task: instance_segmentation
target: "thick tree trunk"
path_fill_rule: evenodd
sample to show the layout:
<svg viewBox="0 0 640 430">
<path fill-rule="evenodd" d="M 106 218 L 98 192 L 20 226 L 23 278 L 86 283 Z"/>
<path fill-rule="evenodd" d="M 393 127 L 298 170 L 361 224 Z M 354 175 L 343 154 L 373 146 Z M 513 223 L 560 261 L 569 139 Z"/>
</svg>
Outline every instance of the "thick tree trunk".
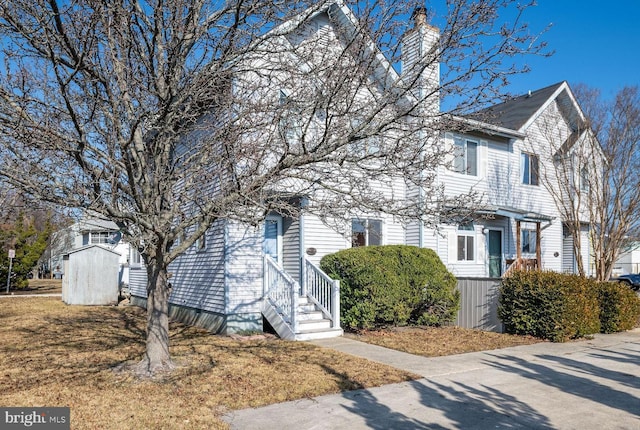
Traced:
<svg viewBox="0 0 640 430">
<path fill-rule="evenodd" d="M 147 286 L 147 333 L 145 357 L 140 364 L 140 370 L 148 375 L 152 375 L 159 371 L 172 370 L 174 366 L 169 353 L 169 319 L 168 315 L 169 299 L 170 290 L 168 282 L 167 269 L 161 264 L 150 259 L 150 263 L 147 267 L 147 273 L 148 277 Z"/>
</svg>

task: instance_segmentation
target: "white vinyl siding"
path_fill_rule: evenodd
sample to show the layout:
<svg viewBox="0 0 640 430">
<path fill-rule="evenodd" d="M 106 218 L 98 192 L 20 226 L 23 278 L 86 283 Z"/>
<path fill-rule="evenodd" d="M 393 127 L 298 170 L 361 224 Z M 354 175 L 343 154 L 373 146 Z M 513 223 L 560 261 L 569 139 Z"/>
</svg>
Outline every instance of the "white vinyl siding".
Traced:
<svg viewBox="0 0 640 430">
<path fill-rule="evenodd" d="M 172 292 L 170 298 L 170 303 L 220 313 L 224 313 L 225 297 L 224 285 L 225 279 L 224 272 L 225 232 L 225 221 L 218 221 L 210 228 L 200 240 L 203 248 L 193 247 L 198 252 L 186 252 L 169 265 L 169 272 L 173 274 L 170 280 L 172 287 Z"/>
<path fill-rule="evenodd" d="M 285 271 L 295 279 L 299 281 L 300 263 L 300 248 L 299 225 L 298 219 L 283 217 L 283 257 L 282 264 Z"/>
<path fill-rule="evenodd" d="M 130 268 L 129 275 L 129 288 L 131 295 L 139 297 L 146 298 L 147 294 L 146 292 L 147 276 L 146 270 L 143 265 L 134 268 Z"/>
<path fill-rule="evenodd" d="M 316 265 L 319 265 L 320 259 L 325 255 L 333 253 L 350 247 L 350 238 L 343 235 L 326 226 L 317 216 L 309 214 L 305 214 L 304 219 L 304 248 L 306 258 Z M 311 251 L 314 255 L 310 255 L 307 251 Z"/>
<path fill-rule="evenodd" d="M 264 231 L 263 226 L 253 227 L 242 223 L 228 221 L 226 232 L 225 272 L 226 282 L 226 314 L 260 313 L 261 300 L 263 291 L 263 237 Z"/>
</svg>

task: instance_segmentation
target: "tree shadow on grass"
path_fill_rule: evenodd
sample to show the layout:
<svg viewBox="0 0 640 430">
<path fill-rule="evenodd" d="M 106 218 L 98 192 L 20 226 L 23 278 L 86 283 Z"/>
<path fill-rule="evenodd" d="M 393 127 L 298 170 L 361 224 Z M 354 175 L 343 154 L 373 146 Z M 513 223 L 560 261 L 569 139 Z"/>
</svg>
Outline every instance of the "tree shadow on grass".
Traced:
<svg viewBox="0 0 640 430">
<path fill-rule="evenodd" d="M 58 315 L 45 314 L 14 327 L 2 335 L 3 340 L 0 344 L 0 356 L 5 364 L 5 378 L 0 384 L 0 390 L 4 394 L 20 391 L 26 391 L 43 385 L 78 382 L 89 379 L 93 376 L 116 365 L 123 360 L 128 360 L 140 355 L 144 344 L 144 326 L 139 315 L 113 308 L 103 308 L 93 307 L 85 310 L 73 310 L 71 314 L 62 316 Z"/>
</svg>

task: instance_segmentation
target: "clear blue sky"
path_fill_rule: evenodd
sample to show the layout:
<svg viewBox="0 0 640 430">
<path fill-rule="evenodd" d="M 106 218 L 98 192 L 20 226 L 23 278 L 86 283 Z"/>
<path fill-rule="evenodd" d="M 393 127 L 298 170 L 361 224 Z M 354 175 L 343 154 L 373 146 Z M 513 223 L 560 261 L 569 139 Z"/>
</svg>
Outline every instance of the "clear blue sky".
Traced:
<svg viewBox="0 0 640 430">
<path fill-rule="evenodd" d="M 583 1 L 565 0 L 538 0 L 538 5 L 528 10 L 524 20 L 529 23 L 533 30 L 542 30 L 547 24 L 552 23 L 552 27 L 543 36 L 550 49 L 555 51 L 554 55 L 548 58 L 528 58 L 524 61 L 533 69 L 528 74 L 514 77 L 508 91 L 514 94 L 521 94 L 565 80 L 571 85 L 582 83 L 599 89 L 605 98 L 612 98 L 623 86 L 640 85 L 640 0 L 587 0 Z"/>
</svg>

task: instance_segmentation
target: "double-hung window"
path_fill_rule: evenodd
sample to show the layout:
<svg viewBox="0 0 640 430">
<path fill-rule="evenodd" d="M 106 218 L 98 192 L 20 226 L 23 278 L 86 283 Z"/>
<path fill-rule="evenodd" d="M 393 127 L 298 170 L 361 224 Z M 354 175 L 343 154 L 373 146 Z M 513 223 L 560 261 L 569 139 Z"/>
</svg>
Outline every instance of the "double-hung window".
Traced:
<svg viewBox="0 0 640 430">
<path fill-rule="evenodd" d="M 295 105 L 295 102 L 291 100 L 287 93 L 280 89 L 279 99 L 280 111 L 280 117 L 279 124 L 280 134 L 287 144 L 296 144 L 300 142 L 302 138 L 302 128 L 299 117 L 299 112 Z"/>
<path fill-rule="evenodd" d="M 93 244 L 108 244 L 112 242 L 112 237 L 115 236 L 115 232 L 103 231 L 101 232 L 91 232 L 90 235 L 90 243 Z"/>
<path fill-rule="evenodd" d="M 131 267 L 139 267 L 141 266 L 141 262 L 142 260 L 140 252 L 132 245 L 130 249 L 130 260 L 129 262 Z"/>
<path fill-rule="evenodd" d="M 530 185 L 539 185 L 539 161 L 537 156 L 529 153 L 521 152 L 521 161 L 522 183 Z"/>
<path fill-rule="evenodd" d="M 206 232 L 205 232 L 195 241 L 194 246 L 196 252 L 202 252 L 206 250 Z M 199 224 L 196 224 L 195 228 L 196 230 L 199 228 Z"/>
<path fill-rule="evenodd" d="M 582 167 L 580 170 L 580 191 L 587 193 L 589 192 L 590 186 L 589 171 L 586 167 Z"/>
<path fill-rule="evenodd" d="M 453 171 L 459 173 L 473 176 L 477 176 L 478 172 L 478 143 L 474 141 L 460 138 L 456 138 L 454 141 L 454 150 Z"/>
<path fill-rule="evenodd" d="M 352 247 L 380 245 L 382 244 L 382 221 L 374 219 L 352 219 Z"/>
<path fill-rule="evenodd" d="M 457 239 L 457 261 L 474 261 L 475 230 L 473 223 L 458 224 Z"/>
<path fill-rule="evenodd" d="M 522 250 L 521 248 L 522 253 L 536 253 L 536 242 L 537 244 L 536 235 L 536 231 L 534 230 L 523 229 L 521 233 L 522 235 Z"/>
</svg>

